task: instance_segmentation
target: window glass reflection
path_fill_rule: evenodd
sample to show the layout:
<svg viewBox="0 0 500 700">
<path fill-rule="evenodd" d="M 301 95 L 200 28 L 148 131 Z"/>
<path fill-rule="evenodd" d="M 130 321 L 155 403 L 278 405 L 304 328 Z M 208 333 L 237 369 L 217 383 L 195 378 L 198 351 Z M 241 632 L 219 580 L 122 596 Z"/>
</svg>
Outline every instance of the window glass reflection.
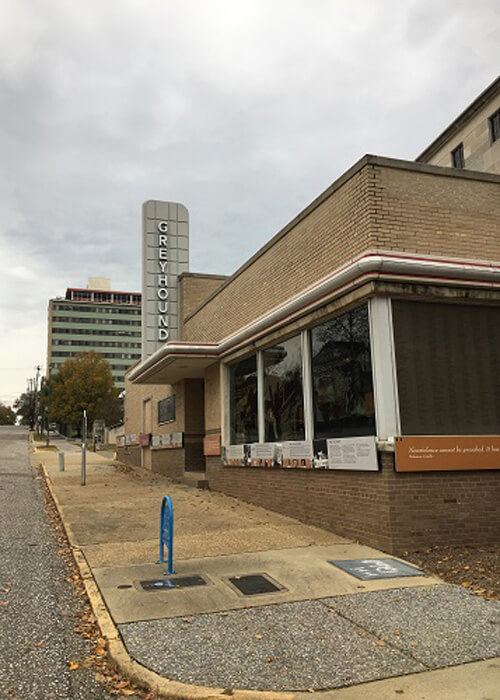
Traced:
<svg viewBox="0 0 500 700">
<path fill-rule="evenodd" d="M 287 440 L 304 440 L 304 422 L 302 376 L 302 361 L 300 336 L 296 336 L 263 351 L 264 373 L 265 434 L 265 442 L 271 442 Z"/>
<path fill-rule="evenodd" d="M 255 355 L 239 362 L 229 368 L 230 402 L 230 422 L 231 444 L 244 444 L 258 441 L 257 402 L 257 371 L 256 356 Z"/>
<path fill-rule="evenodd" d="M 315 438 L 337 437 L 375 434 L 375 421 L 368 312 L 368 308 L 365 304 L 311 329 L 312 368 Z"/>
</svg>

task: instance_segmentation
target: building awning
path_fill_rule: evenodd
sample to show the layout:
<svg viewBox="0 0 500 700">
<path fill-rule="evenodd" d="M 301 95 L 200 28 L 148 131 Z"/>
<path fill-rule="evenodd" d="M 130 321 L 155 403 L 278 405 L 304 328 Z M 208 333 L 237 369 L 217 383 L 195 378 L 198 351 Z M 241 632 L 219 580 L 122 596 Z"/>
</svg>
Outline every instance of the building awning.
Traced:
<svg viewBox="0 0 500 700">
<path fill-rule="evenodd" d="M 130 372 L 129 377 L 133 382 L 143 384 L 173 384 L 186 378 L 202 378 L 206 368 L 218 359 L 218 344 L 200 344 L 177 342 L 168 342 L 148 358 L 134 367 Z"/>
<path fill-rule="evenodd" d="M 143 384 L 174 383 L 182 379 L 203 377 L 204 369 L 226 355 L 254 342 L 258 339 L 343 295 L 366 282 L 375 280 L 425 283 L 493 289 L 500 289 L 500 264 L 492 261 L 458 260 L 422 255 L 411 255 L 393 252 L 367 252 L 249 323 L 217 343 L 167 342 L 153 354 L 131 369 L 128 376 L 131 381 Z"/>
</svg>

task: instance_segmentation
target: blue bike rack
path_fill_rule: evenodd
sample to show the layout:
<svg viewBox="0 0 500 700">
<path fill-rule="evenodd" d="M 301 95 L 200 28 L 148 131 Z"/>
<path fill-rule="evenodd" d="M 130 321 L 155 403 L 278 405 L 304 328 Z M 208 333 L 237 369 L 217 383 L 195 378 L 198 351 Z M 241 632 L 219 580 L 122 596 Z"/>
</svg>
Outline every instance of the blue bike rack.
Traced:
<svg viewBox="0 0 500 700">
<path fill-rule="evenodd" d="M 174 574 L 173 565 L 173 538 L 174 520 L 172 500 L 169 495 L 163 497 L 161 509 L 160 524 L 160 538 L 159 555 L 160 553 L 159 563 L 165 563 L 164 556 L 164 547 L 167 546 L 168 554 L 168 569 L 167 574 Z"/>
</svg>

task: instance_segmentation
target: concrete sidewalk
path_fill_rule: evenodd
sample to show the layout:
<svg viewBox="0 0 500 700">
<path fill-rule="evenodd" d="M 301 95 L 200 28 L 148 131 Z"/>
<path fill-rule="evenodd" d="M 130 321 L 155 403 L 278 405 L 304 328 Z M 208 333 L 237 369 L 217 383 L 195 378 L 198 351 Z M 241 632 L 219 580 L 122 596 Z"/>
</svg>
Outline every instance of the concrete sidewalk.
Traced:
<svg viewBox="0 0 500 700">
<path fill-rule="evenodd" d="M 402 689 L 406 698 L 448 697 L 442 694 L 426 695 L 427 682 L 453 688 L 454 678 L 460 679 L 452 698 L 495 698 L 493 687 L 500 687 L 499 666 L 495 661 L 479 661 L 500 656 L 500 606 L 431 577 L 415 576 L 362 581 L 332 565 L 331 560 L 380 559 L 388 555 L 311 526 L 214 492 L 197 490 L 145 471 L 117 467 L 98 454 L 88 453 L 87 486 L 81 487 L 79 454 L 66 453 L 66 472 L 58 472 L 56 452 L 35 452 L 35 462 L 45 464 L 52 490 L 73 547 L 91 572 L 129 654 L 145 667 L 182 685 L 177 697 L 197 696 L 216 697 L 219 693 L 206 687 L 247 689 L 253 697 L 258 690 L 289 692 L 299 697 L 302 690 L 332 697 L 367 698 L 396 697 Z M 166 566 L 157 564 L 159 508 L 164 494 L 172 496 L 175 513 L 175 568 L 177 577 L 201 577 L 204 585 L 182 588 L 145 590 L 141 582 L 165 580 Z M 235 586 L 233 578 L 264 573 L 278 590 L 245 597 Z M 471 686 L 478 660 L 483 687 Z M 469 672 L 472 681 L 466 695 L 458 694 Z M 376 680 L 404 676 L 404 680 Z"/>
</svg>

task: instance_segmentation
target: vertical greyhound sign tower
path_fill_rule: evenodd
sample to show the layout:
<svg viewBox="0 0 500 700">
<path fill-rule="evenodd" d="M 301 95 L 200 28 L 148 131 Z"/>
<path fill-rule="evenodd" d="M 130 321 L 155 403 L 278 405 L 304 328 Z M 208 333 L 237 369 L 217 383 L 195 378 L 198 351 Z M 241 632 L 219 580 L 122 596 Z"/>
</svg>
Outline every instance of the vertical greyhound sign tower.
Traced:
<svg viewBox="0 0 500 700">
<path fill-rule="evenodd" d="M 142 205 L 143 231 L 142 360 L 150 356 L 164 343 L 179 338 L 179 301 L 178 278 L 181 273 L 189 270 L 189 219 L 187 207 L 179 203 L 149 200 Z"/>
</svg>

